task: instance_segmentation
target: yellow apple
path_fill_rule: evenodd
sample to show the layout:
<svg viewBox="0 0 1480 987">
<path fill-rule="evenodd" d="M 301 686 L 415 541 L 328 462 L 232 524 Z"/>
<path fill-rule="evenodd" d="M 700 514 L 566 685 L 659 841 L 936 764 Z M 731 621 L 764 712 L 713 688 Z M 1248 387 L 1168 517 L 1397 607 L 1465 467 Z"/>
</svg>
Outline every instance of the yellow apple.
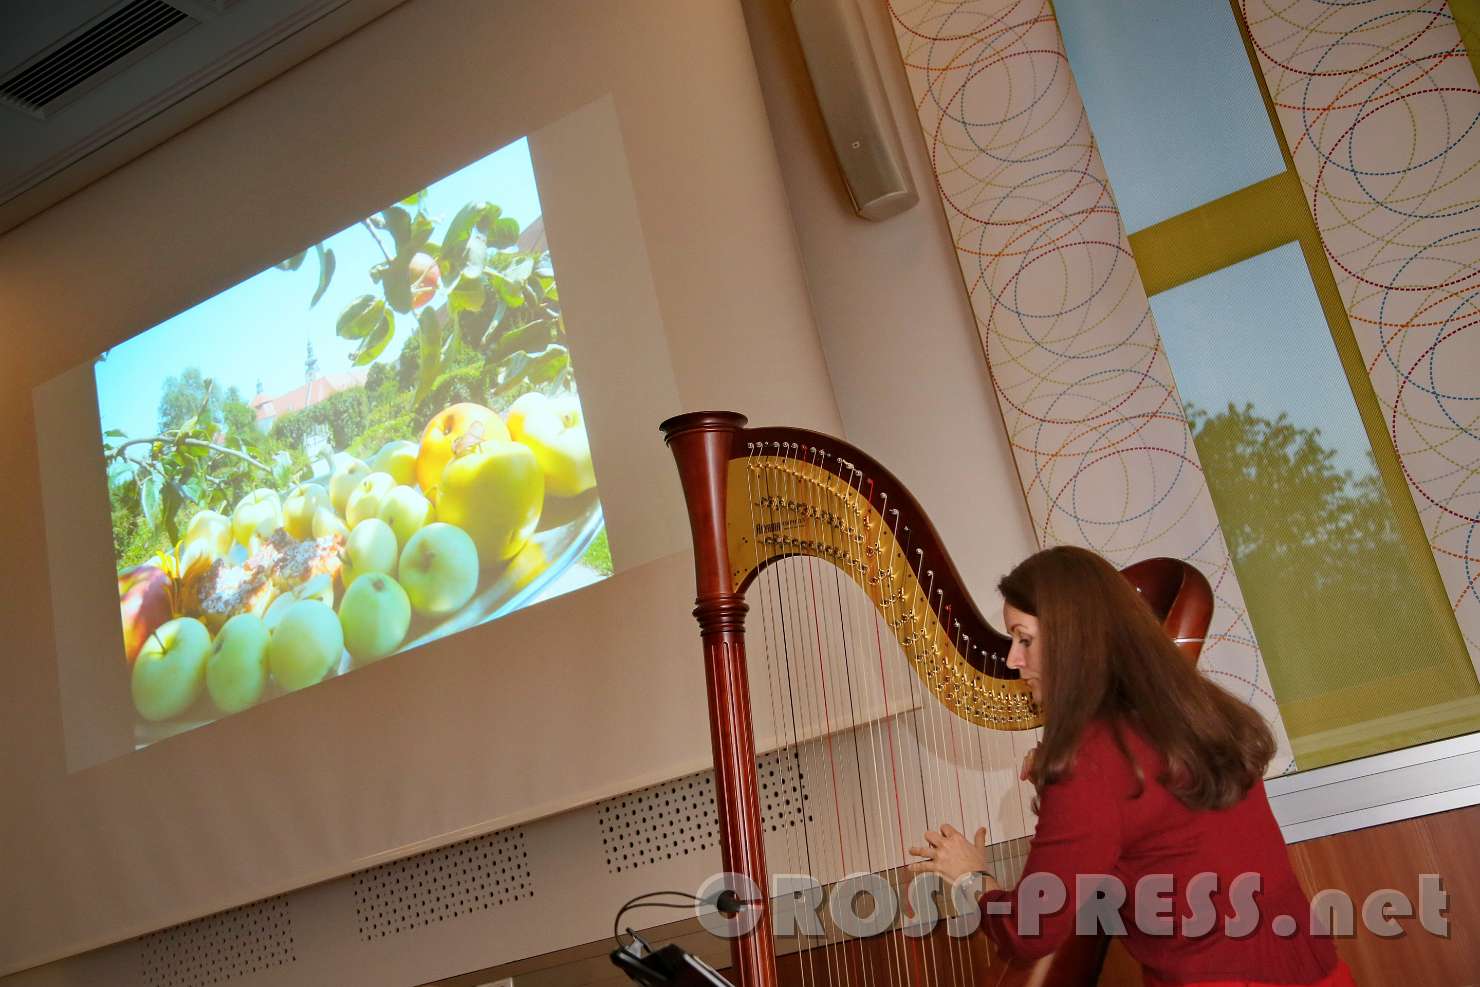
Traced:
<svg viewBox="0 0 1480 987">
<path fill-rule="evenodd" d="M 382 498 L 377 517 L 388 524 L 395 535 L 398 544 L 404 546 L 413 534 L 435 519 L 435 512 L 430 502 L 417 486 L 397 485 Z"/>
<path fill-rule="evenodd" d="M 371 470 L 364 462 L 353 457 L 345 456 L 337 463 L 329 483 L 330 500 L 334 510 L 343 517 L 348 498 L 358 484 Z"/>
<path fill-rule="evenodd" d="M 378 516 L 382 499 L 395 487 L 395 480 L 389 473 L 375 472 L 365 475 L 349 496 L 346 505 L 344 515 L 349 528 L 353 530 L 361 521 Z"/>
<path fill-rule="evenodd" d="M 180 617 L 165 623 L 149 635 L 134 662 L 131 678 L 131 692 L 137 712 L 146 720 L 157 721 L 177 716 L 190 707 L 200 695 L 205 685 L 206 668 L 211 646 L 211 636 L 204 624 L 192 617 Z"/>
<path fill-rule="evenodd" d="M 511 404 L 505 415 L 505 423 L 512 439 L 518 441 L 523 434 L 525 421 L 530 412 L 539 412 L 548 409 L 551 400 L 542 393 L 535 390 L 522 395 Z"/>
<path fill-rule="evenodd" d="M 336 536 L 347 539 L 350 530 L 345 522 L 329 507 L 323 507 L 315 512 L 312 524 L 312 534 L 315 539 Z"/>
<path fill-rule="evenodd" d="M 206 566 L 223 556 L 216 551 L 216 546 L 209 538 L 201 538 L 191 541 L 183 542 L 177 554 L 178 560 L 177 571 L 182 573 L 190 571 L 198 565 Z"/>
<path fill-rule="evenodd" d="M 416 464 L 419 448 L 416 442 L 405 440 L 394 440 L 385 444 L 370 461 L 370 470 L 390 473 L 398 485 L 408 485 L 416 483 Z"/>
<path fill-rule="evenodd" d="M 282 526 L 282 510 L 280 498 L 275 491 L 266 488 L 256 490 L 246 495 L 236 508 L 232 518 L 232 532 L 237 542 L 250 550 L 252 538 L 265 539 L 277 528 Z"/>
<path fill-rule="evenodd" d="M 251 613 L 241 613 L 230 618 L 218 633 L 207 658 L 205 679 L 207 691 L 217 708 L 226 713 L 235 713 L 255 705 L 263 696 L 268 677 L 267 660 L 269 633 L 262 619 Z"/>
<path fill-rule="evenodd" d="M 584 424 L 584 414 L 579 400 L 575 392 L 568 391 L 557 394 L 550 399 L 550 406 L 553 411 L 560 416 L 566 427 Z"/>
<path fill-rule="evenodd" d="M 198 542 L 210 549 L 213 558 L 224 556 L 229 552 L 233 538 L 231 520 L 221 513 L 211 510 L 202 510 L 192 516 L 186 530 L 183 541 L 187 545 Z"/>
<path fill-rule="evenodd" d="M 376 573 L 359 580 L 346 591 L 339 613 L 346 648 L 358 664 L 377 660 L 393 652 L 405 638 L 410 625 L 412 610 L 408 595 L 395 579 L 382 573 Z"/>
<path fill-rule="evenodd" d="M 456 526 L 470 534 L 483 565 L 488 566 L 511 558 L 524 546 L 538 523 L 543 505 L 545 479 L 539 464 L 530 449 L 518 442 L 483 442 L 476 450 L 453 459 L 443 470 L 437 512 L 439 520 Z"/>
<path fill-rule="evenodd" d="M 511 407 L 509 425 L 512 437 L 532 450 L 544 473 L 547 491 L 553 496 L 572 497 L 593 488 L 596 482 L 586 430 L 580 419 L 579 406 L 563 404 L 548 399 L 535 401 L 526 400 L 540 396 L 533 392 L 523 396 Z"/>
<path fill-rule="evenodd" d="M 477 589 L 479 573 L 479 556 L 473 541 L 465 531 L 446 523 L 434 522 L 417 532 L 403 549 L 398 564 L 399 581 L 411 605 L 418 613 L 434 617 L 444 616 L 461 608 L 472 598 Z"/>
<path fill-rule="evenodd" d="M 456 453 L 466 451 L 481 442 L 509 442 L 509 432 L 503 421 L 492 409 L 472 403 L 459 403 L 448 407 L 431 418 L 423 432 L 418 451 L 416 466 L 416 481 L 433 504 L 437 503 L 439 485 L 443 469 Z"/>
<path fill-rule="evenodd" d="M 332 608 L 334 604 L 334 583 L 332 577 L 325 573 L 318 573 L 294 589 L 278 594 L 260 617 L 267 631 L 273 631 L 292 605 L 303 600 L 316 600 Z"/>
<path fill-rule="evenodd" d="M 318 509 L 330 507 L 330 495 L 324 487 L 317 483 L 305 482 L 294 487 L 283 504 L 283 525 L 292 537 L 299 540 L 305 540 L 313 536 L 313 520 Z"/>
<path fill-rule="evenodd" d="M 286 691 L 295 691 L 321 681 L 339 663 L 344 647 L 343 631 L 336 613 L 328 606 L 318 600 L 301 600 L 294 603 L 282 617 L 271 632 L 268 648 L 268 666 L 274 680 Z"/>
<path fill-rule="evenodd" d="M 361 576 L 372 573 L 393 574 L 400 545 L 391 527 L 379 518 L 367 518 L 353 529 L 343 551 L 341 573 L 341 579 L 346 589 Z"/>
</svg>

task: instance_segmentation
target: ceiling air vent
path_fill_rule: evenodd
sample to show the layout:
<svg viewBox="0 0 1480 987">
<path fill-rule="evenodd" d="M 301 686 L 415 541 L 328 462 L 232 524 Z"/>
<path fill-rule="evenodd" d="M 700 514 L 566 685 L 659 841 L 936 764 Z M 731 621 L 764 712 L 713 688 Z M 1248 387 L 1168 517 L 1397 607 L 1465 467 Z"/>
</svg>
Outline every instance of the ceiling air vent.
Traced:
<svg viewBox="0 0 1480 987">
<path fill-rule="evenodd" d="M 154 48 L 193 26 L 197 22 L 164 0 L 129 0 L 0 81 L 0 102 L 42 119 Z"/>
</svg>

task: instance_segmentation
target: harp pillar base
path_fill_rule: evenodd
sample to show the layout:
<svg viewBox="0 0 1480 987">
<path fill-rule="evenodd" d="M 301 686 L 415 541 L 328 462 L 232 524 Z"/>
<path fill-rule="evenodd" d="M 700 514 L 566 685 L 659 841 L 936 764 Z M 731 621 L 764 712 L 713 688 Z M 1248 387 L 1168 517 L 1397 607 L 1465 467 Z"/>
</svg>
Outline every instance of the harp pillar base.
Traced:
<svg viewBox="0 0 1480 987">
<path fill-rule="evenodd" d="M 693 614 L 701 626 L 716 782 L 717 817 L 721 833 L 722 861 L 725 871 L 750 878 L 761 888 L 758 898 L 741 892 L 741 898 L 749 898 L 745 920 L 754 920 L 753 930 L 730 941 L 735 979 L 740 987 L 776 987 L 777 976 L 770 918 L 764 840 L 755 767 L 755 749 L 743 628 L 747 605 L 737 593 L 721 593 L 700 598 Z"/>
</svg>

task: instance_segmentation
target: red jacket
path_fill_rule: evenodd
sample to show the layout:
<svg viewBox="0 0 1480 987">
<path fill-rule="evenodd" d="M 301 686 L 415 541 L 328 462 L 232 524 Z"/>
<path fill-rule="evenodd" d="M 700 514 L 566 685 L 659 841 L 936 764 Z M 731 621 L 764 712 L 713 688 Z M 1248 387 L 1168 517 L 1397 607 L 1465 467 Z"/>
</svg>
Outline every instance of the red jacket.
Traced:
<svg viewBox="0 0 1480 987">
<path fill-rule="evenodd" d="M 1125 889 L 1125 902 L 1119 909 L 1127 951 L 1156 979 L 1173 985 L 1215 980 L 1250 980 L 1286 984 L 1313 984 L 1334 971 L 1337 960 L 1332 940 L 1309 933 L 1309 904 L 1291 869 L 1283 837 L 1272 815 L 1262 783 L 1255 784 L 1241 801 L 1224 810 L 1191 810 L 1180 803 L 1157 780 L 1165 764 L 1162 756 L 1134 731 L 1124 730 L 1126 746 L 1143 773 L 1144 789 L 1137 797 L 1135 773 L 1106 725 L 1096 723 L 1087 728 L 1068 774 L 1041 792 L 1039 819 L 1022 880 L 1013 891 L 992 891 L 982 895 L 983 927 L 1009 953 L 1027 959 L 1048 954 L 1076 929 L 1074 908 L 1093 898 L 1095 886 L 1105 884 L 1093 875 L 1110 875 Z M 1044 905 L 1022 900 L 1034 880 L 1042 885 L 1051 874 L 1066 890 L 1067 904 L 1042 918 L 1037 935 L 1027 935 L 1016 917 Z M 1136 924 L 1137 884 L 1149 875 L 1170 875 L 1170 891 L 1159 889 L 1156 877 L 1142 887 L 1143 894 L 1156 890 L 1167 902 L 1159 908 L 1142 908 L 1144 930 Z M 1173 934 L 1151 934 L 1152 910 L 1171 916 Z M 1199 934 L 1184 921 L 1197 915 L 1212 928 Z M 1224 920 L 1241 915 L 1249 930 L 1229 929 Z"/>
</svg>

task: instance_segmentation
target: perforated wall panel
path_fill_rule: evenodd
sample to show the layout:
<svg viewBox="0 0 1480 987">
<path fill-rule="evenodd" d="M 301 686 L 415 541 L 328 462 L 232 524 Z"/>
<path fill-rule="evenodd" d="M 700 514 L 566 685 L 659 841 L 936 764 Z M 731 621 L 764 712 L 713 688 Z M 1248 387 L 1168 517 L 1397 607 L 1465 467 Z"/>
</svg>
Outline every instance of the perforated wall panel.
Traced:
<svg viewBox="0 0 1480 987">
<path fill-rule="evenodd" d="M 140 980 L 147 987 L 198 987 L 219 983 L 293 963 L 297 960 L 289 901 L 282 895 L 175 926 L 139 938 Z"/>
<path fill-rule="evenodd" d="M 535 895 L 523 829 L 516 828 L 498 831 L 368 869 L 352 875 L 358 933 L 367 942 L 467 914 L 496 908 Z"/>
<path fill-rule="evenodd" d="M 699 853 L 718 846 L 718 830 L 713 771 L 704 771 L 599 802 L 597 810 L 608 871 L 614 874 L 662 861 Z M 756 760 L 763 824 L 767 832 L 777 832 L 802 822 L 807 796 L 794 749 L 787 748 L 762 755 Z"/>
</svg>

